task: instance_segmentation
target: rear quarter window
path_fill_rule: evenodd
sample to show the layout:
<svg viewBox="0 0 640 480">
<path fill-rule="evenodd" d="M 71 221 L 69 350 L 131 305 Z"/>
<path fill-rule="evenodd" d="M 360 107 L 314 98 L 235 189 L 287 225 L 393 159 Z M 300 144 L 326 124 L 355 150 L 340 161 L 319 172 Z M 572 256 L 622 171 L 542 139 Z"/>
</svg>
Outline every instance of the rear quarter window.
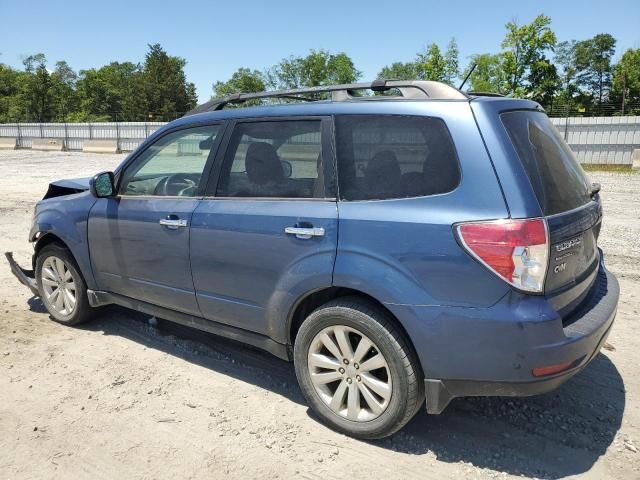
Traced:
<svg viewBox="0 0 640 480">
<path fill-rule="evenodd" d="M 433 195 L 449 192 L 456 188 L 460 180 L 460 170 L 453 142 L 445 123 L 440 119 L 430 117 L 390 115 L 342 115 L 335 118 L 340 197 L 346 200 L 365 200 L 402 198 Z"/>
<path fill-rule="evenodd" d="M 545 114 L 541 112 L 529 111 L 514 111 L 501 114 L 501 118 L 512 143 L 522 163 L 544 215 L 552 215 L 574 209 L 587 204 L 590 200 L 590 192 L 588 179 L 567 144 Z"/>
</svg>

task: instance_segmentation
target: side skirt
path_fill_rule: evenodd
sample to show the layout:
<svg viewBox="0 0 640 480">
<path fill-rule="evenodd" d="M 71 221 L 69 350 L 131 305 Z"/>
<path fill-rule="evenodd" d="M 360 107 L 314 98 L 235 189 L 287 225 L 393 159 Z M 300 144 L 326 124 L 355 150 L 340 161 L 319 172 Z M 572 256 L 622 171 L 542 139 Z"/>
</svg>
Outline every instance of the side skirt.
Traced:
<svg viewBox="0 0 640 480">
<path fill-rule="evenodd" d="M 281 344 L 266 336 L 238 328 L 212 321 L 196 316 L 172 310 L 118 294 L 102 291 L 86 290 L 91 307 L 97 307 L 110 304 L 114 304 L 152 315 L 165 320 L 207 332 L 243 343 L 248 344 L 272 354 L 286 361 L 291 361 L 288 345 Z"/>
</svg>

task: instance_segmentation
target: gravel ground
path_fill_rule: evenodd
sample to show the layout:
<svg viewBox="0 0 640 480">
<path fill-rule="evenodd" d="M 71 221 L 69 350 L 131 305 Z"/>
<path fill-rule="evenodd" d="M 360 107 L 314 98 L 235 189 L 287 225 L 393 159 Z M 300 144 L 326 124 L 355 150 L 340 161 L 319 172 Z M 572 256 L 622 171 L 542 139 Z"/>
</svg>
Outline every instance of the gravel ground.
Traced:
<svg viewBox="0 0 640 480">
<path fill-rule="evenodd" d="M 203 476 L 237 478 L 433 478 L 442 479 L 512 477 L 560 478 L 573 476 L 602 479 L 640 478 L 640 374 L 640 345 L 636 324 L 640 303 L 640 174 L 590 172 L 591 179 L 602 182 L 605 217 L 601 240 L 609 268 L 617 274 L 623 291 L 617 320 L 604 351 L 581 373 L 553 393 L 526 399 L 478 398 L 455 400 L 441 416 L 429 416 L 422 412 L 401 432 L 384 441 L 362 442 L 335 433 L 319 424 L 305 405 L 291 365 L 263 353 L 202 333 L 152 322 L 142 315 L 113 307 L 82 328 L 65 328 L 49 320 L 39 300 L 34 298 L 10 275 L 7 265 L 0 273 L 0 478 L 194 478 Z M 0 197 L 0 249 L 14 251 L 21 262 L 27 263 L 31 252 L 26 238 L 34 203 L 43 195 L 49 180 L 83 176 L 114 167 L 123 156 L 22 151 L 0 152 L 4 194 Z"/>
</svg>

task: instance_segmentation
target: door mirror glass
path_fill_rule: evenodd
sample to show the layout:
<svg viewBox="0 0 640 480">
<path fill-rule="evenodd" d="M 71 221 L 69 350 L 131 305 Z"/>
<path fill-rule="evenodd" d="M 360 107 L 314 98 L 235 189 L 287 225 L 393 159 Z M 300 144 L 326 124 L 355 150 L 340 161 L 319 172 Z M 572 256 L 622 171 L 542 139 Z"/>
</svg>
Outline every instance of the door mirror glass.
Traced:
<svg viewBox="0 0 640 480">
<path fill-rule="evenodd" d="M 290 162 L 283 160 L 281 162 L 283 173 L 286 178 L 290 178 L 292 174 L 292 166 Z"/>
<path fill-rule="evenodd" d="M 115 191 L 114 182 L 114 176 L 112 172 L 101 172 L 94 176 L 90 182 L 90 190 L 93 195 L 98 198 L 105 198 L 113 196 Z"/>
</svg>

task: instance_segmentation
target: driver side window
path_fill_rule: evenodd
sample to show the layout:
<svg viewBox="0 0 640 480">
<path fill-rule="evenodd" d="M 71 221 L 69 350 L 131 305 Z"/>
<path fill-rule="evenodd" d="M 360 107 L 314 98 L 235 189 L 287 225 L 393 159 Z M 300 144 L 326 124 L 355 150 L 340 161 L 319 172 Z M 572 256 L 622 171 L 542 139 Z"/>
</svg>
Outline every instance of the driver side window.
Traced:
<svg viewBox="0 0 640 480">
<path fill-rule="evenodd" d="M 209 125 L 199 127 L 180 130 L 164 136 L 150 146 L 125 170 L 120 188 L 120 195 L 127 196 L 169 196 L 190 197 L 197 196 L 203 171 L 210 153 L 220 129 L 220 125 Z"/>
</svg>

